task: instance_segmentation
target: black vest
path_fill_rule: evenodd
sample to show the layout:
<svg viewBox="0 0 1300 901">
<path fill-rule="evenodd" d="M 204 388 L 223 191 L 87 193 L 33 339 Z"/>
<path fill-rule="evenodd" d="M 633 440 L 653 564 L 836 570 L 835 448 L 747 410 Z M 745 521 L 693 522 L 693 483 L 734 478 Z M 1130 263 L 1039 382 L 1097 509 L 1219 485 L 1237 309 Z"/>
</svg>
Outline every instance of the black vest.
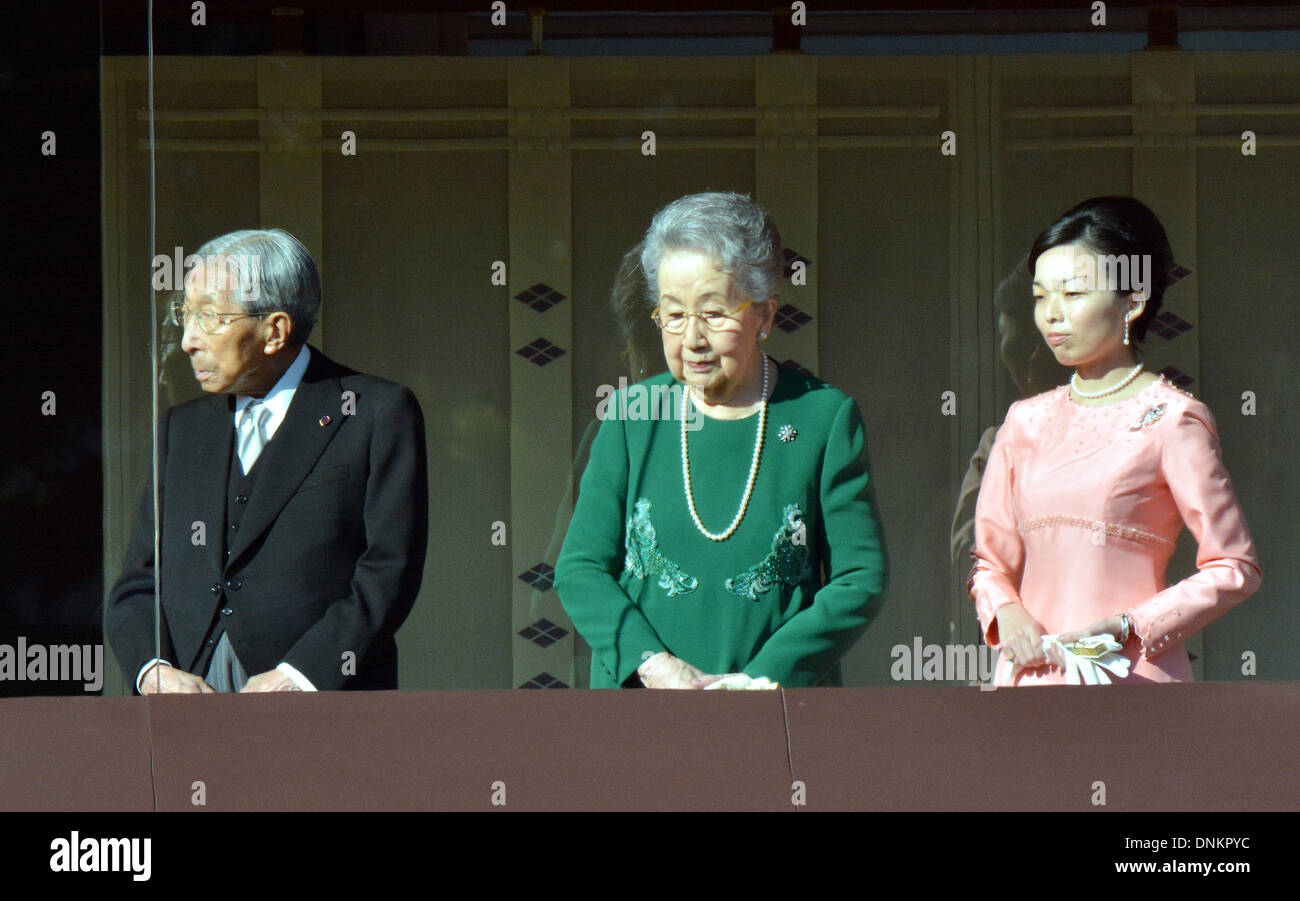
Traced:
<svg viewBox="0 0 1300 901">
<path fill-rule="evenodd" d="M 244 475 L 237 451 L 236 442 L 232 442 L 228 465 L 226 500 L 224 521 L 221 530 L 223 563 L 229 559 L 230 551 L 256 485 L 259 470 L 257 465 L 268 453 L 271 444 L 269 440 L 262 450 L 250 474 Z M 206 672 L 216 645 L 225 631 L 225 610 L 231 609 L 239 602 L 242 583 L 237 574 L 231 574 L 221 582 L 217 606 L 194 671 L 200 674 Z"/>
</svg>

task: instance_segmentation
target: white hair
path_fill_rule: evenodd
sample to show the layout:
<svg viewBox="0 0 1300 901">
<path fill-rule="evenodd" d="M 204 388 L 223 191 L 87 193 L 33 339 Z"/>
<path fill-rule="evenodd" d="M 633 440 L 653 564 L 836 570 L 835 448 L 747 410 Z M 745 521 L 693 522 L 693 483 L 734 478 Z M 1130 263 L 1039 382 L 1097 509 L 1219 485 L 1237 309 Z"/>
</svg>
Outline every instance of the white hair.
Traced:
<svg viewBox="0 0 1300 901">
<path fill-rule="evenodd" d="M 766 212 L 745 195 L 727 192 L 709 192 L 683 196 L 656 213 L 644 238 L 641 263 L 646 279 L 649 300 L 652 307 L 658 304 L 658 268 L 665 254 L 680 251 L 700 253 L 711 259 L 718 270 L 729 274 L 746 299 L 761 302 L 778 296 L 784 276 L 784 261 L 780 234 Z"/>
<path fill-rule="evenodd" d="M 246 229 L 228 233 L 209 240 L 196 253 L 203 261 L 216 256 L 232 275 L 230 289 L 233 301 L 247 313 L 267 313 L 281 311 L 288 315 L 292 324 L 290 339 L 293 344 L 305 343 L 313 330 L 320 305 L 321 291 L 319 274 L 315 263 L 305 246 L 289 233 L 280 229 Z"/>
</svg>

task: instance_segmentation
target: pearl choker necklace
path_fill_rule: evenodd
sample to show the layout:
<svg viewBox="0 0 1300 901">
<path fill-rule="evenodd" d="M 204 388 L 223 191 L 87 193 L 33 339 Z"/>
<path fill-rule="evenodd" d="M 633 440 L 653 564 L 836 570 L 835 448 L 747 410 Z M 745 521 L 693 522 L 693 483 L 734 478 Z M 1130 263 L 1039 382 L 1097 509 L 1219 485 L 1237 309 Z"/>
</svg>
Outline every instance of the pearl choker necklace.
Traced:
<svg viewBox="0 0 1300 901">
<path fill-rule="evenodd" d="M 1071 378 L 1071 388 L 1079 398 L 1092 399 L 1104 397 L 1118 392 L 1132 383 L 1143 370 L 1144 364 L 1139 362 L 1125 378 L 1112 387 L 1096 392 L 1084 392 L 1077 387 L 1077 369 Z"/>
<path fill-rule="evenodd" d="M 766 356 L 761 356 L 761 362 L 763 373 L 761 403 L 758 426 L 752 461 L 744 494 L 735 517 L 726 531 L 720 534 L 711 533 L 704 526 L 697 511 L 692 491 L 689 459 L 687 422 L 689 418 L 689 405 L 691 401 L 691 390 L 687 388 L 683 404 L 681 437 L 683 478 L 688 509 L 696 526 L 704 536 L 715 542 L 725 541 L 736 531 L 746 511 L 756 479 L 764 439 L 767 410 L 768 371 Z"/>
</svg>

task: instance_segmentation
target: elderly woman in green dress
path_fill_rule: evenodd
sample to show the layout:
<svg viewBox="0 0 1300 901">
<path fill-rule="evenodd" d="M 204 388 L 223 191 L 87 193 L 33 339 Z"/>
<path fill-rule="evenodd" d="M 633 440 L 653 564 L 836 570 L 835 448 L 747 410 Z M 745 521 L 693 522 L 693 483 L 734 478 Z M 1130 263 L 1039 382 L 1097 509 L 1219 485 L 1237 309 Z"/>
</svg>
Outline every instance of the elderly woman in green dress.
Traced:
<svg viewBox="0 0 1300 901">
<path fill-rule="evenodd" d="M 664 417 L 663 406 L 613 398 L 596 437 L 558 564 L 556 587 L 565 608 L 592 649 L 591 687 L 703 688 L 724 678 L 731 685 L 762 677 L 789 686 L 840 684 L 839 662 L 877 612 L 887 573 L 883 540 L 874 502 L 862 417 L 855 401 L 823 381 L 768 359 L 761 347 L 773 327 L 783 268 L 781 237 L 765 212 L 741 194 L 707 193 L 681 197 L 656 214 L 644 240 L 642 257 L 651 314 L 660 331 L 668 371 L 625 389 L 627 393 L 672 390 L 679 403 Z"/>
</svg>

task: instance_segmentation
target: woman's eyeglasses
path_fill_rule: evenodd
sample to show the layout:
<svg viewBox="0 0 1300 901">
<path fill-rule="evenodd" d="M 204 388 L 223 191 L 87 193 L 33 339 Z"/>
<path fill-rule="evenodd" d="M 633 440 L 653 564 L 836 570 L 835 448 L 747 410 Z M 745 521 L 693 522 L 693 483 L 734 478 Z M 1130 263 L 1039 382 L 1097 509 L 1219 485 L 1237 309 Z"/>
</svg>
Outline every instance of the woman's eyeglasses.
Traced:
<svg viewBox="0 0 1300 901">
<path fill-rule="evenodd" d="M 685 333 L 690 317 L 698 318 L 702 327 L 711 332 L 736 332 L 742 330 L 743 324 L 739 317 L 742 312 L 754 303 L 752 300 L 729 312 L 711 310 L 701 313 L 696 313 L 678 310 L 664 312 L 660 307 L 651 313 L 651 317 L 658 327 L 671 334 L 680 335 Z"/>
</svg>

